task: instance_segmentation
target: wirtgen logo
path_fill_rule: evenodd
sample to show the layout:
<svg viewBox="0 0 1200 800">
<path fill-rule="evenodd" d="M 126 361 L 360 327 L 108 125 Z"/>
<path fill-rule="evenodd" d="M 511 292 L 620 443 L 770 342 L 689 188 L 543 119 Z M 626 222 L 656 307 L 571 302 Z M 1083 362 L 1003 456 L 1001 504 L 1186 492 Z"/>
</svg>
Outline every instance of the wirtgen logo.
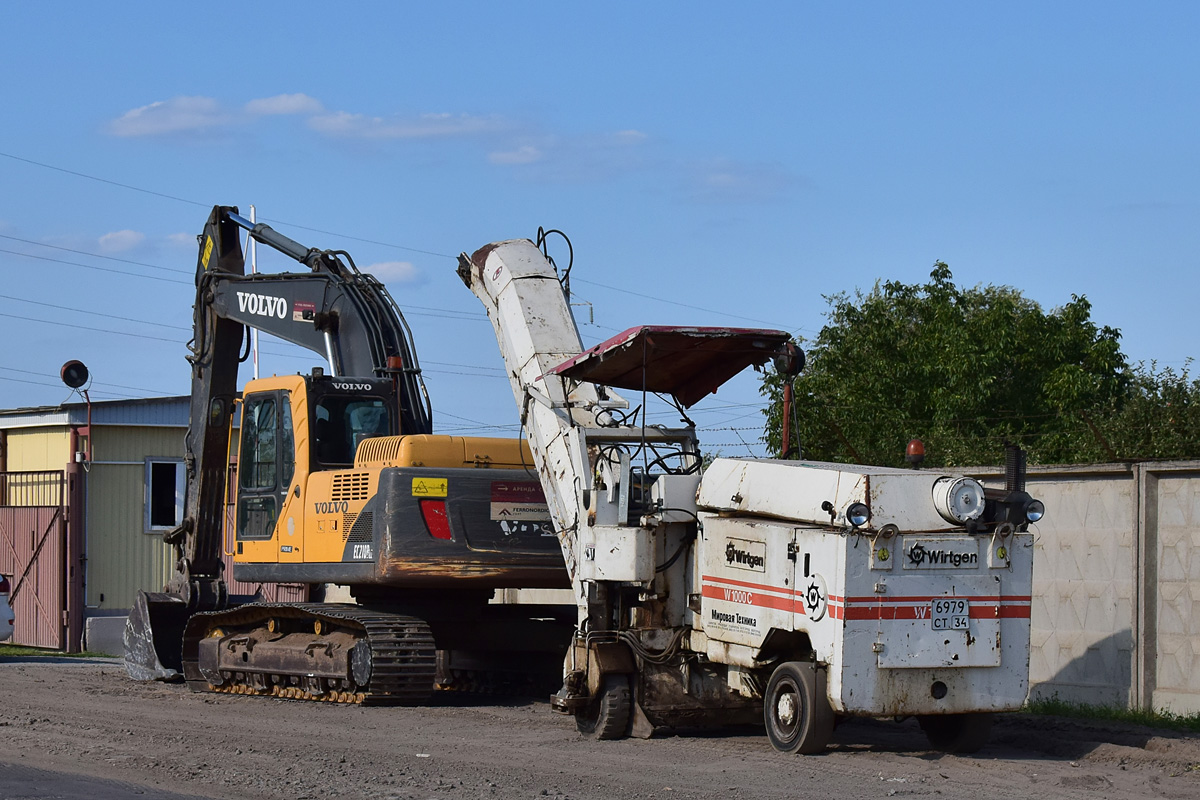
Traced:
<svg viewBox="0 0 1200 800">
<path fill-rule="evenodd" d="M 727 564 L 734 567 L 761 572 L 765 572 L 765 543 L 757 542 L 730 539 L 725 549 L 725 556 Z"/>
<path fill-rule="evenodd" d="M 909 549 L 907 555 L 907 566 L 915 568 L 950 568 L 966 566 L 974 566 L 978 564 L 978 552 L 965 552 L 944 548 L 929 549 L 922 543 L 918 542 Z"/>
</svg>

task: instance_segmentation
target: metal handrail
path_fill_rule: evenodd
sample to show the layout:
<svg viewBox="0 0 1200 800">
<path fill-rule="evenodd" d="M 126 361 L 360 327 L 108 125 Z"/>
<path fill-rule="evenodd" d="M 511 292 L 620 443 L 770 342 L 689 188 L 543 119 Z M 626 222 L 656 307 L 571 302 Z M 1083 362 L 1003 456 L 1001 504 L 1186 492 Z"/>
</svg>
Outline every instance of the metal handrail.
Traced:
<svg viewBox="0 0 1200 800">
<path fill-rule="evenodd" d="M 0 507 L 61 507 L 65 502 L 65 474 L 63 470 L 41 470 L 37 471 L 16 471 L 0 472 Z"/>
</svg>

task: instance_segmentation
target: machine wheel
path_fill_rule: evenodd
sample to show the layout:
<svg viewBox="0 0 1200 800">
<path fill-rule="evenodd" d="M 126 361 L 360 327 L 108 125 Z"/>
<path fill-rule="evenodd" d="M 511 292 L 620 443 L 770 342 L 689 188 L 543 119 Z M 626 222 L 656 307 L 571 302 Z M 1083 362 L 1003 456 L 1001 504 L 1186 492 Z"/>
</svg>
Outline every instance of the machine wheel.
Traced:
<svg viewBox="0 0 1200 800">
<path fill-rule="evenodd" d="M 776 668 L 768 682 L 764 698 L 764 718 L 767 735 L 773 747 L 778 751 L 790 753 L 813 754 L 823 750 L 831 738 L 834 725 L 834 715 L 826 697 L 824 687 L 824 671 L 818 671 L 814 663 L 792 661 L 783 663 Z"/>
<path fill-rule="evenodd" d="M 604 740 L 618 739 L 626 736 L 628 732 L 632 707 L 631 691 L 628 676 L 624 674 L 609 674 L 604 676 L 599 693 L 587 706 L 578 710 L 575 715 L 577 730 L 586 736 Z"/>
<path fill-rule="evenodd" d="M 975 753 L 988 743 L 993 722 L 993 715 L 988 713 L 969 713 L 967 714 L 933 715 L 921 716 L 918 721 L 933 748 L 952 753 Z"/>
</svg>

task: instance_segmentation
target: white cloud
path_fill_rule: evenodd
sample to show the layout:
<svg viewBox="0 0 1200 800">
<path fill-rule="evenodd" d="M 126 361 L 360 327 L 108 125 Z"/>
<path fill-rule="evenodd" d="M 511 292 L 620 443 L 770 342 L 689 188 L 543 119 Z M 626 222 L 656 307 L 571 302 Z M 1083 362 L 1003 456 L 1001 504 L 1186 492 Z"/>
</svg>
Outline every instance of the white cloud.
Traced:
<svg viewBox="0 0 1200 800">
<path fill-rule="evenodd" d="M 356 142 L 393 143 L 468 140 L 486 162 L 510 170 L 528 180 L 553 183 L 594 183 L 632 172 L 655 170 L 673 175 L 676 183 L 696 199 L 721 201 L 762 199 L 782 193 L 791 181 L 786 172 L 772 166 L 737 164 L 731 162 L 687 163 L 666 155 L 658 142 L 641 130 L 629 128 L 567 133 L 547 131 L 530 122 L 499 115 L 460 113 L 418 113 L 379 115 L 346 111 L 328 111 L 318 99 L 301 92 L 255 98 L 228 110 L 212 97 L 180 96 L 130 110 L 109 124 L 109 132 L 120 137 L 157 137 L 205 133 L 211 135 L 236 126 L 240 134 L 251 133 L 269 117 L 283 117 L 282 125 L 304 125 L 322 137 Z"/>
<path fill-rule="evenodd" d="M 630 130 L 619 131 L 612 135 L 612 138 L 618 143 L 634 144 L 644 141 L 648 138 L 647 134 L 640 131 L 630 129 Z"/>
<path fill-rule="evenodd" d="M 248 126 L 266 116 L 303 116 L 310 129 L 329 137 L 366 140 L 432 140 L 478 136 L 497 136 L 513 130 L 514 124 L 498 116 L 442 113 L 378 116 L 341 111 L 327 112 L 320 101 L 303 92 L 252 99 L 236 110 L 226 110 L 215 98 L 199 96 L 179 96 L 130 110 L 108 124 L 108 132 L 119 137 L 153 137 L 210 132 L 237 125 Z"/>
<path fill-rule="evenodd" d="M 325 135 L 346 138 L 375 139 L 435 139 L 494 133 L 507 127 L 506 123 L 498 117 L 460 114 L 425 114 L 415 117 L 405 118 L 401 117 L 383 118 L 340 111 L 312 117 L 308 123 L 311 128 Z"/>
<path fill-rule="evenodd" d="M 178 96 L 165 101 L 160 101 L 128 111 L 109 124 L 109 131 L 117 137 L 148 137 L 208 130 L 229 123 L 229 116 L 214 98 L 195 96 Z"/>
<path fill-rule="evenodd" d="M 174 233 L 168 235 L 166 238 L 169 244 L 173 246 L 180 246 L 195 247 L 197 244 L 197 235 L 194 233 Z"/>
<path fill-rule="evenodd" d="M 302 93 L 283 94 L 252 100 L 245 104 L 245 112 L 253 116 L 307 114 L 318 114 L 324 111 L 323 105 L 316 99 Z"/>
<path fill-rule="evenodd" d="M 692 166 L 689 178 L 693 198 L 704 202 L 744 202 L 755 203 L 775 200 L 803 182 L 782 165 L 773 163 L 749 163 L 726 159 L 715 159 Z"/>
<path fill-rule="evenodd" d="M 651 163 L 651 154 L 648 149 L 649 137 L 640 131 L 626 129 L 621 131 L 570 135 L 547 134 L 536 137 L 525 136 L 526 143 L 508 148 L 498 148 L 488 153 L 489 163 L 517 169 L 526 177 L 534 180 L 557 183 L 583 183 L 604 180 L 636 170 L 645 170 Z"/>
<path fill-rule="evenodd" d="M 496 151 L 489 153 L 488 158 L 489 162 L 500 165 L 510 165 L 529 164 L 541 160 L 544 155 L 539 148 L 529 145 L 525 145 L 509 151 Z"/>
<path fill-rule="evenodd" d="M 145 238 L 144 234 L 131 230 L 122 230 L 103 235 L 99 239 L 99 244 L 101 251 L 109 253 L 128 251 L 138 246 Z"/>
<path fill-rule="evenodd" d="M 389 262 L 379 262 L 363 268 L 362 271 L 374 276 L 383 283 L 410 283 L 415 282 L 420 278 L 420 274 L 416 267 L 411 262 L 401 261 L 391 261 Z"/>
</svg>

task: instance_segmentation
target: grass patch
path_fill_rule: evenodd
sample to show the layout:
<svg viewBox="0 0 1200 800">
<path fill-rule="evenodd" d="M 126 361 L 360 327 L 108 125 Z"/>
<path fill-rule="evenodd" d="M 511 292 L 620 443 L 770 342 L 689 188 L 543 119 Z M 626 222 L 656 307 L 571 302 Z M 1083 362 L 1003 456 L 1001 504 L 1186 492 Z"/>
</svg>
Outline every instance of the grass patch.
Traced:
<svg viewBox="0 0 1200 800">
<path fill-rule="evenodd" d="M 1200 733 L 1200 714 L 1178 714 L 1168 710 L 1148 711 L 1070 702 L 1054 698 L 1049 699 L 1030 701 L 1024 710 L 1028 713 L 1034 714 L 1075 718 L 1140 725 L 1158 728 Z"/>
<path fill-rule="evenodd" d="M 0 658 L 9 657 L 28 657 L 32 656 L 51 657 L 86 658 L 105 658 L 112 657 L 104 653 L 88 651 L 77 653 L 67 653 L 50 649 L 39 648 L 9 644 L 0 644 Z"/>
</svg>

